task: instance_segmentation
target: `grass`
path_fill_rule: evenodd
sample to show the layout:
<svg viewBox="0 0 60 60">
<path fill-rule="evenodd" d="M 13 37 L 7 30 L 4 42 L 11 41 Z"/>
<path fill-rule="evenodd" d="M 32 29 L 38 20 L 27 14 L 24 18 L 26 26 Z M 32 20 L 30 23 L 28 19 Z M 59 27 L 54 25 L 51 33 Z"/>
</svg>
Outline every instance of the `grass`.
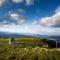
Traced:
<svg viewBox="0 0 60 60">
<path fill-rule="evenodd" d="M 36 38 L 28 37 L 22 37 L 18 38 L 15 38 L 15 41 L 17 45 L 21 45 L 26 47 L 31 46 L 33 47 L 37 45 L 35 44 L 39 41 L 37 40 L 40 40 L 40 38 Z M 0 38 L 0 45 L 3 44 L 8 44 L 10 38 Z"/>
<path fill-rule="evenodd" d="M 39 39 L 40 41 L 40 38 L 34 38 L 28 37 L 30 38 L 25 37 L 27 38 L 23 37 L 25 38 L 16 38 L 15 41 L 16 39 L 16 44 L 12 44 L 10 45 L 9 46 L 8 41 L 10 38 L 3 38 L 5 39 L 1 38 L 0 39 L 0 60 L 60 60 L 60 51 L 55 49 L 51 49 L 39 47 L 36 47 L 36 44 Z"/>
<path fill-rule="evenodd" d="M 5 46 L 5 44 L 1 46 L 3 48 L 0 48 L 0 60 L 59 60 L 60 58 L 60 51 L 58 51 L 54 49 L 50 50 L 52 49 L 40 48 L 36 48 L 38 47 L 32 48 L 23 48 L 18 45 L 10 45 L 6 44 Z"/>
</svg>

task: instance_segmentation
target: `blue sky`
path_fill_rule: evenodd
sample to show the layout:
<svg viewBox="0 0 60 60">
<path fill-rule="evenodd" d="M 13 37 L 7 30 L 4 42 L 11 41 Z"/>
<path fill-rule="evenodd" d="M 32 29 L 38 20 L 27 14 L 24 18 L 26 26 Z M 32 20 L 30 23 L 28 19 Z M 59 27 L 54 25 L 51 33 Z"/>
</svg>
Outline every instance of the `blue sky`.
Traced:
<svg viewBox="0 0 60 60">
<path fill-rule="evenodd" d="M 21 33 L 25 33 L 40 34 L 55 35 L 60 35 L 60 31 L 59 33 L 60 29 L 60 0 L 0 0 L 0 32 L 8 32 Z"/>
</svg>

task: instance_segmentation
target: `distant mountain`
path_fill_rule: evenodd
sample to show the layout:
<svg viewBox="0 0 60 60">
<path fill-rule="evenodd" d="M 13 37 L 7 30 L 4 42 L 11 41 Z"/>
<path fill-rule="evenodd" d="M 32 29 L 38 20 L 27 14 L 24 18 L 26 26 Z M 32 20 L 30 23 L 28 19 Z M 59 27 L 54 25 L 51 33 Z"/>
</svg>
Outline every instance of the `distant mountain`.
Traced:
<svg viewBox="0 0 60 60">
<path fill-rule="evenodd" d="M 48 36 L 48 46 L 51 47 L 56 47 L 57 44 L 57 47 L 60 47 L 60 36 Z M 57 43 L 56 44 L 56 42 L 57 42 Z"/>
<path fill-rule="evenodd" d="M 30 36 L 35 37 L 46 38 L 48 37 L 48 35 L 44 35 L 38 34 L 23 34 L 21 35 Z"/>
<path fill-rule="evenodd" d="M 60 36 L 50 36 L 49 35 L 48 40 L 55 41 L 56 43 L 56 40 L 59 45 L 60 43 Z"/>
<path fill-rule="evenodd" d="M 25 35 L 21 35 L 16 33 L 10 33 L 4 32 L 0 32 L 0 37 L 18 37 L 23 36 Z"/>
<path fill-rule="evenodd" d="M 49 36 L 48 39 L 53 40 L 60 40 L 60 36 Z"/>
<path fill-rule="evenodd" d="M 35 34 L 22 34 L 12 33 L 4 32 L 0 32 L 0 37 L 38 37 L 43 38 L 47 38 L 47 35 Z"/>
</svg>

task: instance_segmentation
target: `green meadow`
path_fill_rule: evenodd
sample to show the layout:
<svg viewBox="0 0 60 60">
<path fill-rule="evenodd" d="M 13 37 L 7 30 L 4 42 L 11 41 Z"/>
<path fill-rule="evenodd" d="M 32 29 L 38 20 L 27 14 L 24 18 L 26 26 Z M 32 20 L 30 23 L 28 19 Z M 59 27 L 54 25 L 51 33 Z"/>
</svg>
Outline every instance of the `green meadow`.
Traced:
<svg viewBox="0 0 60 60">
<path fill-rule="evenodd" d="M 10 38 L 0 38 L 0 60 L 60 60 L 60 51 L 55 48 L 53 49 L 49 48 L 45 48 L 41 47 L 44 45 L 40 42 L 38 41 L 42 39 L 41 38 L 37 38 L 27 37 L 21 37 L 19 38 L 15 38 L 15 44 L 8 44 Z M 46 44 L 45 43 L 45 45 L 46 45 Z"/>
</svg>

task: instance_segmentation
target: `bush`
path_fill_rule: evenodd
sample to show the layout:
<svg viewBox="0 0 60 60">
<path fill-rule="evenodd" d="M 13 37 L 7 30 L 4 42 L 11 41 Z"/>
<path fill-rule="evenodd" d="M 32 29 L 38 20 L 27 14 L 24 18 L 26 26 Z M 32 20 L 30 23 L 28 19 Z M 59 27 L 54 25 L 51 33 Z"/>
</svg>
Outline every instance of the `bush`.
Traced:
<svg viewBox="0 0 60 60">
<path fill-rule="evenodd" d="M 37 48 L 29 48 L 31 49 L 27 48 L 21 48 L 23 47 L 19 48 L 21 47 L 17 45 L 5 45 L 4 47 L 0 48 L 0 60 L 60 60 L 60 51 L 59 51 L 55 49 L 50 49 L 35 47 Z"/>
</svg>

